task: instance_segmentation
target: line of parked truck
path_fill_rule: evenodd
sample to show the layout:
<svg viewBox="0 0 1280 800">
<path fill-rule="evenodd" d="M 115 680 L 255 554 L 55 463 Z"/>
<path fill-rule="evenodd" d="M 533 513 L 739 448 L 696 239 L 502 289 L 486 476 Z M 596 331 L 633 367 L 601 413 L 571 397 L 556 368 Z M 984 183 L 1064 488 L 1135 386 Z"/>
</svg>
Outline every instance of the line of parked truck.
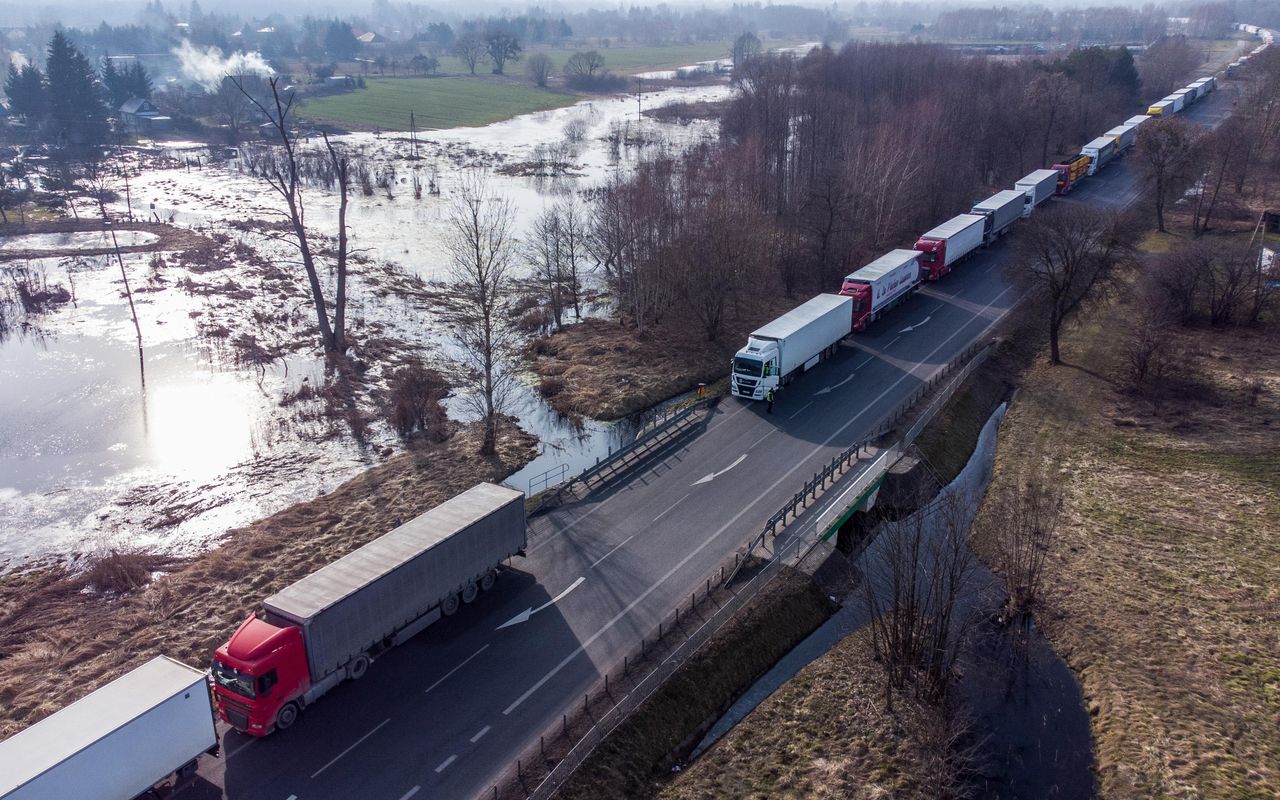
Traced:
<svg viewBox="0 0 1280 800">
<path fill-rule="evenodd" d="M 838 293 L 819 295 L 750 334 L 746 346 L 738 351 L 731 362 L 730 391 L 736 397 L 759 400 L 835 353 L 841 339 L 861 331 L 928 282 L 937 281 L 980 248 L 990 245 L 1006 233 L 1018 219 L 1030 217 L 1037 208 L 1055 195 L 1067 194 L 1084 179 L 1095 175 L 1134 146 L 1141 128 L 1152 117 L 1176 114 L 1217 89 L 1216 77 L 1206 76 L 1148 107 L 1147 113 L 1134 116 L 1084 145 L 1077 156 L 1030 173 L 1013 186 L 973 205 L 970 211 L 952 218 L 919 237 L 912 249 L 895 249 L 846 276 Z M 1250 25 L 1239 29 L 1260 36 L 1264 42 L 1252 51 L 1253 56 L 1271 45 L 1273 32 Z"/>
<path fill-rule="evenodd" d="M 270 596 L 215 653 L 209 672 L 159 656 L 0 743 L 0 800 L 132 800 L 175 778 L 178 785 L 195 775 L 198 757 L 219 751 L 214 712 L 238 731 L 261 737 L 294 724 L 300 712 L 343 681 L 362 678 L 376 657 L 460 608 L 494 585 L 502 562 L 524 551 L 527 542 L 524 492 L 482 482 Z"/>
</svg>

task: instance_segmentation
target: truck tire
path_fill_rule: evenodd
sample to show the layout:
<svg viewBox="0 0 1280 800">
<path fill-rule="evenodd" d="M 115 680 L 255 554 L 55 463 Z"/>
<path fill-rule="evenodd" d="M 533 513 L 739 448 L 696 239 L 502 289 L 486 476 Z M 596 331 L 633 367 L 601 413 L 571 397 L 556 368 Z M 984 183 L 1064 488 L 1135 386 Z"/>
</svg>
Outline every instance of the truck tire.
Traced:
<svg viewBox="0 0 1280 800">
<path fill-rule="evenodd" d="M 479 588 L 474 580 L 469 580 L 463 590 L 461 597 L 463 603 L 469 604 L 475 601 L 479 593 Z"/>
<path fill-rule="evenodd" d="M 367 655 L 361 654 L 352 660 L 347 667 L 347 675 L 350 680 L 358 680 L 366 674 L 370 664 L 370 660 Z"/>
<path fill-rule="evenodd" d="M 290 702 L 283 705 L 278 712 L 275 722 L 275 727 L 277 731 L 285 730 L 292 726 L 296 721 L 299 711 L 296 703 Z"/>
<path fill-rule="evenodd" d="M 496 570 L 491 569 L 482 576 L 480 583 L 481 590 L 488 591 L 493 588 L 496 582 L 497 574 Z"/>
<path fill-rule="evenodd" d="M 441 603 L 441 612 L 443 616 L 451 616 L 457 612 L 460 606 L 460 599 L 458 593 L 450 593 Z"/>
<path fill-rule="evenodd" d="M 196 758 L 179 767 L 176 774 L 179 783 L 186 782 L 196 775 L 198 766 Z"/>
</svg>

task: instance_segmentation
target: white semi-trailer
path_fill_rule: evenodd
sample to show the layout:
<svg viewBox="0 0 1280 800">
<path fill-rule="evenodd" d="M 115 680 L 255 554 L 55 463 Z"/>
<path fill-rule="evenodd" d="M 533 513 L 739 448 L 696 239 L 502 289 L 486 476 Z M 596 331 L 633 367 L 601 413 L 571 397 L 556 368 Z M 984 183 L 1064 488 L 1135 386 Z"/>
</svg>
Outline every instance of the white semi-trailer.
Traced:
<svg viewBox="0 0 1280 800">
<path fill-rule="evenodd" d="M 1036 207 L 1040 205 L 1055 194 L 1060 171 L 1051 169 L 1041 169 L 1033 172 L 1016 182 L 1015 189 L 1023 193 L 1024 197 L 1024 203 L 1021 213 L 1023 217 L 1030 217 Z"/>
<path fill-rule="evenodd" d="M 198 756 L 217 751 L 218 744 L 206 673 L 165 657 L 157 657 L 0 743 L 0 800 L 70 800 L 87 797 L 96 800 L 133 800 L 176 774 L 181 781 L 195 774 Z"/>
<path fill-rule="evenodd" d="M 862 331 L 883 312 L 906 299 L 921 283 L 921 272 L 919 261 L 920 252 L 915 250 L 895 249 L 844 278 L 841 294 L 853 298 L 853 331 Z"/>
<path fill-rule="evenodd" d="M 1025 204 L 1026 196 L 1024 191 L 1014 189 L 1002 191 L 974 205 L 970 213 L 985 216 L 983 242 L 990 244 L 1000 237 L 1016 221 L 1021 218 Z"/>
<path fill-rule="evenodd" d="M 824 358 L 835 353 L 838 343 L 852 332 L 853 298 L 832 294 L 821 294 L 750 334 L 747 345 L 736 353 L 731 364 L 731 391 L 734 396 L 750 399 L 763 399 L 769 390 L 790 382 L 793 378 L 816 365 Z"/>
<path fill-rule="evenodd" d="M 986 217 L 981 214 L 968 213 L 959 215 L 921 235 L 913 247 L 921 253 L 922 280 L 935 281 L 944 276 L 959 262 L 984 243 Z"/>
<path fill-rule="evenodd" d="M 1083 155 L 1089 157 L 1090 161 L 1087 175 L 1093 176 L 1110 162 L 1118 152 L 1116 141 L 1109 136 L 1101 136 L 1085 145 L 1081 151 Z"/>
<path fill-rule="evenodd" d="M 1135 145 L 1136 141 L 1137 127 L 1133 125 L 1124 124 L 1108 130 L 1105 136 L 1112 138 L 1115 142 L 1116 146 L 1116 155 L 1121 155 Z"/>
</svg>

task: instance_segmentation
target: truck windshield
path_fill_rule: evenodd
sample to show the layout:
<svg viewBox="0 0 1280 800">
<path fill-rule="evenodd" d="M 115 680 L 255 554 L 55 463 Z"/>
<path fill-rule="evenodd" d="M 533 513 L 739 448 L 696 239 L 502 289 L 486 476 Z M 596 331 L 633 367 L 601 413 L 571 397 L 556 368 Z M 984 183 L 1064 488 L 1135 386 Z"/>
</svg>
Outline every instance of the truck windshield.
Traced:
<svg viewBox="0 0 1280 800">
<path fill-rule="evenodd" d="M 734 362 L 734 371 L 736 374 L 754 377 L 760 377 L 762 373 L 762 362 L 758 359 L 742 357 L 735 357 Z"/>
<path fill-rule="evenodd" d="M 926 251 L 919 256 L 920 261 L 927 263 L 932 263 L 937 260 L 937 256 L 936 252 Z"/>
<path fill-rule="evenodd" d="M 211 672 L 214 680 L 217 685 L 233 693 L 252 700 L 256 696 L 253 677 L 215 660 L 212 664 Z"/>
</svg>

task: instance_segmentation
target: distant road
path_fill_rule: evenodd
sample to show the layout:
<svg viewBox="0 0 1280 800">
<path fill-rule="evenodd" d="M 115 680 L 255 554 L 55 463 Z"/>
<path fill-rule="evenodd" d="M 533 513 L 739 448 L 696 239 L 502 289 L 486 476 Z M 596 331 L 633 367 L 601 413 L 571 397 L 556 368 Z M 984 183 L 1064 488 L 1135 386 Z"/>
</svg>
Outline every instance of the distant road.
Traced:
<svg viewBox="0 0 1280 800">
<path fill-rule="evenodd" d="M 305 713 L 290 730 L 261 741 L 227 732 L 221 759 L 206 759 L 200 770 L 204 782 L 184 797 L 253 800 L 403 800 L 410 798 L 472 798 L 489 790 L 499 774 L 572 706 L 682 602 L 816 471 L 840 451 L 864 437 L 878 421 L 970 343 L 985 337 L 1016 299 L 1000 273 L 1009 245 L 1002 242 L 979 254 L 842 346 L 837 356 L 780 393 L 772 416 L 763 404 L 724 399 L 701 434 L 587 500 L 532 519 L 530 555 L 491 592 L 380 659 L 361 681 L 342 685 Z M 1136 179 L 1128 164 L 1120 160 L 1058 201 L 1121 208 L 1138 197 Z M 1215 125 L 1231 111 L 1230 88 L 1214 93 L 1184 115 L 1202 124 Z"/>
</svg>

